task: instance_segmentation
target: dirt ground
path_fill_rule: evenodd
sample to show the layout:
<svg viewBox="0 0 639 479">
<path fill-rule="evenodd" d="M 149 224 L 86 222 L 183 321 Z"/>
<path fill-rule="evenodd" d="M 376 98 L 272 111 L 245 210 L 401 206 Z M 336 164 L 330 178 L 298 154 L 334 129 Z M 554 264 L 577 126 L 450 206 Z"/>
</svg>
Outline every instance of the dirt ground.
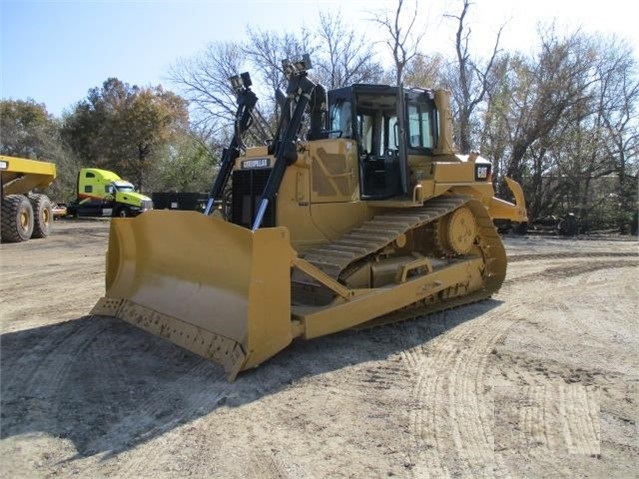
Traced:
<svg viewBox="0 0 639 479">
<path fill-rule="evenodd" d="M 50 239 L 0 245 L 1 385 L 0 478 L 91 477 L 215 478 L 536 477 L 639 477 L 639 242 L 626 238 L 571 239 L 528 237 L 505 237 L 510 266 L 504 287 L 491 300 L 417 320 L 365 331 L 345 332 L 310 342 L 297 342 L 267 363 L 227 384 L 222 368 L 118 320 L 87 315 L 103 292 L 104 255 L 108 236 L 108 220 L 57 221 Z"/>
</svg>

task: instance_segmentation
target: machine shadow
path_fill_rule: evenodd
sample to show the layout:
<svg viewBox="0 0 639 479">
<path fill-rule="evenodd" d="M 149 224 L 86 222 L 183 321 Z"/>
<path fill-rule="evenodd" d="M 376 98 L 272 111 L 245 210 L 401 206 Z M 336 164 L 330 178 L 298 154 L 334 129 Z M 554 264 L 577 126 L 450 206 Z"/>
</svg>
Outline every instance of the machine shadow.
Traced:
<svg viewBox="0 0 639 479">
<path fill-rule="evenodd" d="M 68 460 L 104 453 L 106 458 L 134 447 L 223 407 L 236 407 L 296 385 L 299 380 L 370 361 L 382 360 L 403 350 L 424 344 L 441 334 L 498 306 L 500 301 L 489 300 L 416 320 L 359 331 L 347 331 L 310 341 L 296 341 L 288 348 L 256 369 L 242 373 L 234 383 L 228 383 L 221 367 L 119 320 L 97 316 L 87 316 L 63 323 L 1 335 L 1 372 L 0 407 L 2 424 L 0 439 L 27 434 L 44 434 L 72 441 L 78 454 Z"/>
</svg>

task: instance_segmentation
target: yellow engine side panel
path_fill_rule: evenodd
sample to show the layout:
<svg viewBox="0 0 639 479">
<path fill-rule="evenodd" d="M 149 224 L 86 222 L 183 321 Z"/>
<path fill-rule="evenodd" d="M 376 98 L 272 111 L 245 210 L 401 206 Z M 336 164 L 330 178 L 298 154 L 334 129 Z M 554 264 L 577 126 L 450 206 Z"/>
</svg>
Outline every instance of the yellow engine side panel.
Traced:
<svg viewBox="0 0 639 479">
<path fill-rule="evenodd" d="M 303 251 L 308 248 L 337 238 L 370 217 L 370 213 L 367 203 L 359 200 L 357 147 L 355 141 L 342 139 L 327 139 L 307 143 L 295 163 L 287 169 L 277 197 L 277 224 L 289 228 L 292 246 L 298 251 Z"/>
</svg>

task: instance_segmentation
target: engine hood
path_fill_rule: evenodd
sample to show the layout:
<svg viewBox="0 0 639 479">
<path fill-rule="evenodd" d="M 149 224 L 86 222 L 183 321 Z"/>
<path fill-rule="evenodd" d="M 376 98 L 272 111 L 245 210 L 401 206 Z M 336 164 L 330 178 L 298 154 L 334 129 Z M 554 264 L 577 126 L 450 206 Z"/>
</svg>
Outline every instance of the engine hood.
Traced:
<svg viewBox="0 0 639 479">
<path fill-rule="evenodd" d="M 140 205 L 144 202 L 150 202 L 151 200 L 150 198 L 140 193 L 134 192 L 116 192 L 116 201 L 122 203 L 134 205 Z"/>
</svg>

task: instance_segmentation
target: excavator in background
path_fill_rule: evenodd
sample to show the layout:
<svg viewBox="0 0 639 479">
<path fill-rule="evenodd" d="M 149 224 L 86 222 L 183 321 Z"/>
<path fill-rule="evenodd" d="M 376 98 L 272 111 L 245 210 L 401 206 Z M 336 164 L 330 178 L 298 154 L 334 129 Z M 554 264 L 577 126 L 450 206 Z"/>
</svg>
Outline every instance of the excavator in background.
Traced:
<svg viewBox="0 0 639 479">
<path fill-rule="evenodd" d="M 245 148 L 242 140 L 254 120 L 256 100 L 248 73 L 231 79 L 238 102 L 233 139 L 224 154 L 204 212 L 154 210 L 132 219 L 112 219 L 106 265 L 106 295 L 93 307 L 92 314 L 117 317 L 223 365 L 231 382 L 240 371 L 255 367 L 287 346 L 295 338 L 309 339 L 355 327 L 363 327 L 412 318 L 488 298 L 500 288 L 506 273 L 506 253 L 492 220 L 498 218 L 525 221 L 526 211 L 522 189 L 514 180 L 506 179 L 516 200 L 514 204 L 494 197 L 490 162 L 475 153 L 461 155 L 454 152 L 448 91 L 383 85 L 356 84 L 328 92 L 309 78 L 310 60 L 306 55 L 302 60 L 282 62 L 288 85 L 281 102 L 282 116 L 273 139 L 267 146 Z"/>
</svg>

